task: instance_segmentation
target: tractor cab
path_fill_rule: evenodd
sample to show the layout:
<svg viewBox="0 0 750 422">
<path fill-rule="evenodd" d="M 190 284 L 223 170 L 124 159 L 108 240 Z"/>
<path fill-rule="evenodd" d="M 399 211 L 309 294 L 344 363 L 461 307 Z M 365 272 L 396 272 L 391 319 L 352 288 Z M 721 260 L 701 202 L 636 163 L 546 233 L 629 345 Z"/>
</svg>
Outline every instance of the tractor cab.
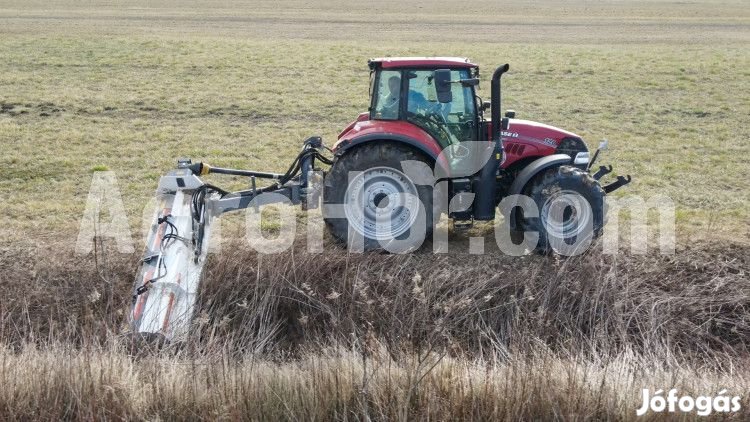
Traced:
<svg viewBox="0 0 750 422">
<path fill-rule="evenodd" d="M 371 72 L 371 99 L 369 119 L 373 121 L 403 121 L 418 126 L 436 140 L 441 149 L 467 141 L 478 141 L 479 133 L 480 117 L 477 106 L 475 88 L 478 83 L 478 67 L 466 59 L 452 58 L 381 58 L 369 60 Z"/>
</svg>

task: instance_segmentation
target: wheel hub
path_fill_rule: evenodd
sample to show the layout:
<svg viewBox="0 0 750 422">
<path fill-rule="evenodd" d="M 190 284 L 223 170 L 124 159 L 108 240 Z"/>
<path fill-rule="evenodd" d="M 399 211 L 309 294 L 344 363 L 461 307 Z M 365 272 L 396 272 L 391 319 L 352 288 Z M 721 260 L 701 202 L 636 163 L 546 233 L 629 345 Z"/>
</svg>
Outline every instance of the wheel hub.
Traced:
<svg viewBox="0 0 750 422">
<path fill-rule="evenodd" d="M 547 200 L 544 204 L 541 211 L 541 217 L 544 223 L 547 233 L 559 239 L 568 239 L 581 234 L 593 223 L 593 213 L 590 205 L 578 192 L 565 190 L 558 192 Z"/>
<path fill-rule="evenodd" d="M 407 176 L 398 170 L 388 167 L 375 167 L 362 172 L 352 179 L 346 192 L 344 205 L 345 213 L 351 227 L 360 234 L 370 239 L 387 240 L 395 238 L 405 233 L 413 224 L 417 217 L 419 209 L 419 199 L 416 187 Z"/>
</svg>

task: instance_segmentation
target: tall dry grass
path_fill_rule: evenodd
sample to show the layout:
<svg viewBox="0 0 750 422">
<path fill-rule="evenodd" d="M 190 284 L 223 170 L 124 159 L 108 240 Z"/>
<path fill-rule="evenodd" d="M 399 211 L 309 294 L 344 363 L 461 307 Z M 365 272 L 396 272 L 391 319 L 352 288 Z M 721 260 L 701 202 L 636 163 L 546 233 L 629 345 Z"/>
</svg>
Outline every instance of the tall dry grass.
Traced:
<svg viewBox="0 0 750 422">
<path fill-rule="evenodd" d="M 748 348 L 750 338 L 748 248 L 740 245 L 693 246 L 671 256 L 592 253 L 564 260 L 534 256 L 522 257 L 414 254 L 408 255 L 348 254 L 342 249 L 311 255 L 301 246 L 279 255 L 259 255 L 237 245 L 209 261 L 193 335 L 185 344 L 130 357 L 128 339 L 121 336 L 137 257 L 112 254 L 105 244 L 99 244 L 96 256 L 80 257 L 33 248 L 1 251 L 3 300 L 0 306 L 0 340 L 3 344 L 0 380 L 0 413 L 8 419 L 42 418 L 47 419 L 349 419 L 633 419 L 642 388 L 678 388 L 682 394 L 715 395 L 722 389 L 745 397 L 750 390 Z M 729 415 L 741 420 L 747 413 Z"/>
<path fill-rule="evenodd" d="M 404 359 L 394 359 L 382 348 L 366 356 L 353 351 L 333 350 L 305 354 L 298 359 L 281 362 L 255 359 L 251 356 L 235 360 L 224 354 L 189 357 L 157 354 L 134 360 L 115 347 L 96 350 L 82 350 L 60 345 L 45 351 L 30 347 L 19 353 L 3 350 L 0 354 L 0 412 L 6 420 L 49 419 L 181 420 L 188 419 L 226 420 L 479 420 L 588 420 L 595 419 L 634 420 L 642 388 L 673 386 L 686 395 L 716 394 L 722 387 L 735 392 L 747 392 L 750 384 L 747 371 L 731 374 L 686 367 L 665 369 L 644 358 L 629 354 L 589 359 L 564 358 L 541 347 L 534 356 L 490 360 L 453 358 L 437 353 L 414 355 Z M 675 419 L 674 415 L 661 414 L 645 420 Z M 720 416 L 735 420 L 746 418 L 747 413 Z M 695 415 L 676 415 L 685 420 L 694 419 Z"/>
</svg>

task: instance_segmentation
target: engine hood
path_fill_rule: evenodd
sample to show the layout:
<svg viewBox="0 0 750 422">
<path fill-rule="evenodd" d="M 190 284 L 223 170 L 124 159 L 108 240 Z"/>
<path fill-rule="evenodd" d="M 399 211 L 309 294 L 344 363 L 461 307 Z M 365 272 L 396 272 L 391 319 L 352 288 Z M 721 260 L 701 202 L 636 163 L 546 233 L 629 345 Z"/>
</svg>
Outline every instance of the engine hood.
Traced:
<svg viewBox="0 0 750 422">
<path fill-rule="evenodd" d="M 515 140 L 538 143 L 551 147 L 556 148 L 564 138 L 572 138 L 570 137 L 580 138 L 576 134 L 556 127 L 541 123 L 527 120 L 517 119 L 510 119 L 509 128 L 503 132 L 504 139 L 511 141 Z"/>
<path fill-rule="evenodd" d="M 500 167 L 506 168 L 521 160 L 527 160 L 559 153 L 569 154 L 573 158 L 578 152 L 587 151 L 586 145 L 579 136 L 571 132 L 549 125 L 532 121 L 519 119 L 510 119 L 508 130 L 501 131 L 506 153 Z"/>
</svg>

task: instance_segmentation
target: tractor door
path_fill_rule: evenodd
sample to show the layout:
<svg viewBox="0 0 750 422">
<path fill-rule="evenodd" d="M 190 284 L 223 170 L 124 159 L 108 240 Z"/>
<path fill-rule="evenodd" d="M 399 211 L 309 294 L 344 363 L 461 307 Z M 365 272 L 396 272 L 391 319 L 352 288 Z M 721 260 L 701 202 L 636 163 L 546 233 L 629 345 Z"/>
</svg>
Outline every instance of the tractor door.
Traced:
<svg viewBox="0 0 750 422">
<path fill-rule="evenodd" d="M 435 87 L 433 70 L 408 70 L 404 72 L 407 79 L 408 94 L 406 100 L 406 120 L 422 128 L 433 136 L 443 148 L 466 141 L 477 141 L 477 116 L 473 88 L 469 86 L 464 86 L 460 83 L 451 83 L 452 101 L 447 103 L 440 103 L 437 98 L 437 92 Z M 451 70 L 451 81 L 457 81 L 470 78 L 468 69 Z"/>
</svg>

